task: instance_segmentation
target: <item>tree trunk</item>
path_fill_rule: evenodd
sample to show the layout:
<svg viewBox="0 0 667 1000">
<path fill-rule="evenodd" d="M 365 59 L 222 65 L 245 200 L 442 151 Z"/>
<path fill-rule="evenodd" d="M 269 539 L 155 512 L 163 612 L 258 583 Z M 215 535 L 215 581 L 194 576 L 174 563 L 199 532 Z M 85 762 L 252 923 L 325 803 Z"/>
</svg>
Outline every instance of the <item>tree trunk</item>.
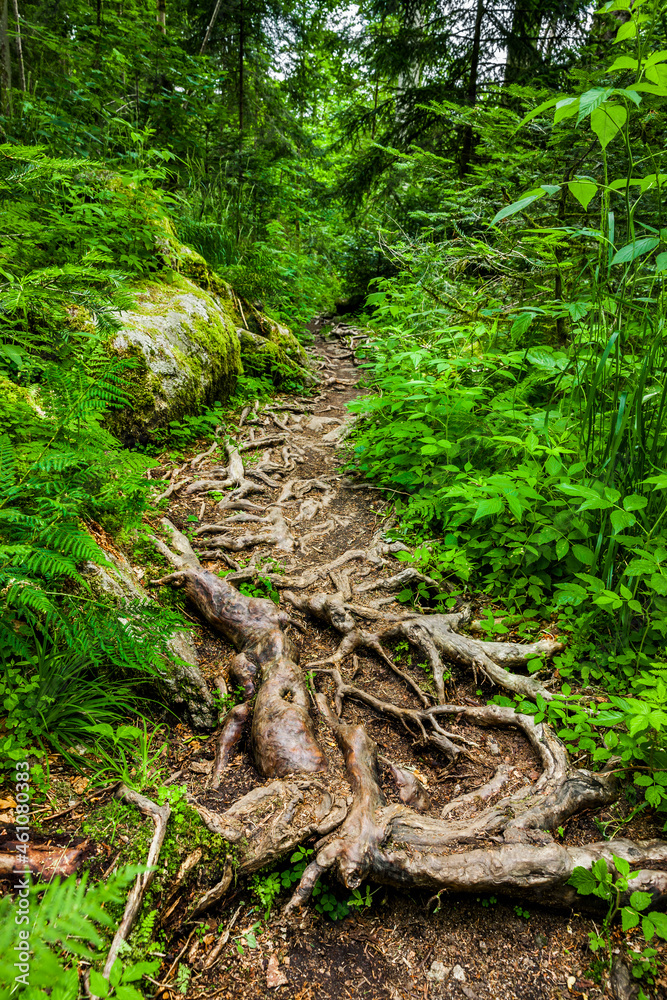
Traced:
<svg viewBox="0 0 667 1000">
<path fill-rule="evenodd" d="M 484 12 L 483 0 L 477 0 L 477 5 L 471 53 L 471 59 L 470 72 L 466 97 L 468 106 L 472 107 L 476 104 L 477 92 L 479 60 L 481 39 L 481 29 Z M 465 129 L 460 157 L 460 175 L 464 177 L 468 170 L 474 139 L 474 132 L 472 126 L 468 125 Z"/>
<path fill-rule="evenodd" d="M 217 0 L 203 39 L 199 54 L 202 55 L 204 52 L 208 43 L 210 36 L 217 20 L 222 2 L 222 0 Z"/>
<path fill-rule="evenodd" d="M 527 82 L 526 78 L 539 63 L 538 42 L 542 16 L 539 0 L 515 0 L 511 29 L 507 37 L 507 51 L 504 78 L 504 85 L 508 86 L 515 83 Z"/>
<path fill-rule="evenodd" d="M 18 0 L 13 0 L 13 4 L 16 27 L 16 45 L 22 93 L 26 93 L 26 80 L 23 56 L 20 23 L 20 18 L 18 4 Z"/>
<path fill-rule="evenodd" d="M 0 19 L 0 49 L 2 61 L 1 77 L 0 82 L 2 110 L 10 118 L 12 114 L 11 89 L 12 85 L 11 62 L 11 57 L 9 40 L 8 17 L 8 0 L 3 0 L 2 11 Z"/>
</svg>

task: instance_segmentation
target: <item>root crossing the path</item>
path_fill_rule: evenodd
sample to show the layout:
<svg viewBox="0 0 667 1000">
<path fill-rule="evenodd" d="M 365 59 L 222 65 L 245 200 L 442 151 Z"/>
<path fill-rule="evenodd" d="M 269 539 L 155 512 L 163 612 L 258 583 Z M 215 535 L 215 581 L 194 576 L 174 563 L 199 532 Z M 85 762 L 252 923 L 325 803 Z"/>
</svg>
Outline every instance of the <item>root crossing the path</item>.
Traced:
<svg viewBox="0 0 667 1000">
<path fill-rule="evenodd" d="M 527 644 L 485 641 L 474 636 L 474 604 L 461 602 L 446 613 L 405 609 L 393 595 L 415 581 L 437 594 L 438 583 L 395 558 L 407 546 L 393 539 L 378 494 L 344 477 L 342 451 L 352 420 L 344 404 L 359 391 L 350 347 L 363 333 L 339 326 L 337 344 L 319 343 L 314 362 L 324 371 L 319 396 L 245 408 L 233 441 L 202 453 L 190 464 L 197 477 L 170 487 L 170 509 L 154 542 L 174 570 L 153 583 L 183 589 L 191 609 L 232 652 L 220 672 L 218 686 L 241 697 L 221 719 L 215 759 L 205 789 L 189 798 L 207 826 L 236 846 L 239 870 L 252 872 L 314 838 L 314 853 L 287 907 L 306 906 L 319 877 L 328 871 L 352 889 L 364 881 L 470 893 L 491 891 L 558 905 L 570 905 L 577 894 L 567 882 L 575 866 L 591 867 L 600 857 L 629 859 L 636 873 L 629 884 L 663 900 L 667 889 L 667 844 L 657 840 L 634 842 L 624 839 L 575 846 L 561 843 L 554 833 L 579 812 L 607 806 L 620 794 L 614 768 L 598 773 L 575 767 L 548 723 L 486 701 L 494 692 L 550 701 L 554 683 L 528 674 L 526 664 L 540 657 L 545 665 L 563 646 L 547 635 Z M 252 756 L 257 785 L 226 808 L 221 803 L 233 757 L 248 753 Z M 428 754 L 429 778 L 418 772 L 427 766 L 405 759 Z M 501 759 L 498 743 L 510 739 L 514 754 Z M 194 512 L 198 523 L 188 538 L 182 531 Z M 477 781 L 471 790 L 460 785 L 472 775 Z"/>
</svg>

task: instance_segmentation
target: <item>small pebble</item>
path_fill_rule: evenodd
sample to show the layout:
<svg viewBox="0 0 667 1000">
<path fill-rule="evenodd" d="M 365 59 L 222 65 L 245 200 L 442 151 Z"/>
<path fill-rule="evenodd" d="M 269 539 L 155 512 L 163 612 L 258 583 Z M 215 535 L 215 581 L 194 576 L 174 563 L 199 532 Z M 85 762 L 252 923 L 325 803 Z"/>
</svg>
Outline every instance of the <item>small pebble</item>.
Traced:
<svg viewBox="0 0 667 1000">
<path fill-rule="evenodd" d="M 466 977 L 465 972 L 461 966 L 457 964 L 453 967 L 452 974 L 453 978 L 459 982 L 466 982 Z"/>
<path fill-rule="evenodd" d="M 451 967 L 447 967 L 440 961 L 434 961 L 427 973 L 427 979 L 436 982 L 442 982 L 448 975 L 451 970 Z"/>
</svg>

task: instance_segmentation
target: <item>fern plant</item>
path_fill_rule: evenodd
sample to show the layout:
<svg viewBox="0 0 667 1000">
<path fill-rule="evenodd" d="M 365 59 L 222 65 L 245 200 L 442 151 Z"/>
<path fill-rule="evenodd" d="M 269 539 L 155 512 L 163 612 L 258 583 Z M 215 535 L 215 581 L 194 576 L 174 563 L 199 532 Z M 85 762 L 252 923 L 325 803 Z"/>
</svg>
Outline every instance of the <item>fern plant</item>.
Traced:
<svg viewBox="0 0 667 1000">
<path fill-rule="evenodd" d="M 125 890 L 143 868 L 139 866 L 126 866 L 105 880 L 89 887 L 87 873 L 78 882 L 75 875 L 62 882 L 57 878 L 44 890 L 42 886 L 29 885 L 28 895 L 15 899 L 8 895 L 0 900 L 0 1000 L 24 995 L 32 1000 L 77 1000 L 80 994 L 79 961 L 93 962 L 101 957 L 100 951 L 115 923 L 111 908 L 118 908 L 124 899 Z M 131 970 L 117 969 L 118 981 L 125 975 L 126 982 L 139 980 L 144 973 L 155 972 L 160 960 L 153 960 Z M 142 994 L 134 987 L 125 991 L 117 990 L 115 995 L 121 1000 L 140 1000 Z"/>
</svg>

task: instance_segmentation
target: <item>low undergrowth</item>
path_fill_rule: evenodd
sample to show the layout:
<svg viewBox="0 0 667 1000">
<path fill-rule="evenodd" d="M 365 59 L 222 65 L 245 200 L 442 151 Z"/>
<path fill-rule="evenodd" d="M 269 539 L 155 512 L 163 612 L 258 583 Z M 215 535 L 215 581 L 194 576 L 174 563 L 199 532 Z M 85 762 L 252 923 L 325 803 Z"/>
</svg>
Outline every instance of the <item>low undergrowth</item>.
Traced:
<svg viewBox="0 0 667 1000">
<path fill-rule="evenodd" d="M 647 99 L 661 106 L 667 92 L 655 77 L 665 52 L 653 50 L 651 16 L 628 10 L 632 51 L 604 70 L 605 84 L 552 99 L 515 122 L 517 131 L 547 129 L 552 145 L 580 143 L 583 133 L 602 169 L 588 163 L 589 174 L 562 179 L 550 160 L 539 184 L 489 218 L 483 234 L 438 242 L 432 232 L 395 241 L 388 251 L 398 274 L 378 279 L 366 302 L 371 338 L 358 352 L 372 393 L 349 406 L 358 415 L 349 468 L 387 488 L 400 526 L 395 535 L 416 544 L 415 554 L 398 553 L 443 586 L 439 599 L 430 586 L 406 589 L 398 598 L 444 607 L 460 592 L 487 594 L 512 631 L 518 619 L 567 637 L 568 649 L 554 660 L 559 691 L 552 702 L 518 700 L 518 707 L 551 721 L 572 752 L 629 772 L 642 807 L 667 813 L 667 527 L 666 320 L 664 230 L 654 229 L 656 165 L 662 153 L 649 136 L 637 137 Z M 405 171 L 417 177 L 425 165 L 417 154 L 403 156 Z M 492 128 L 480 120 L 480 141 L 494 149 Z M 613 89 L 614 74 L 624 67 L 626 89 Z M 516 221 L 531 205 L 528 225 Z M 569 204 L 572 225 L 563 222 Z"/>
</svg>

